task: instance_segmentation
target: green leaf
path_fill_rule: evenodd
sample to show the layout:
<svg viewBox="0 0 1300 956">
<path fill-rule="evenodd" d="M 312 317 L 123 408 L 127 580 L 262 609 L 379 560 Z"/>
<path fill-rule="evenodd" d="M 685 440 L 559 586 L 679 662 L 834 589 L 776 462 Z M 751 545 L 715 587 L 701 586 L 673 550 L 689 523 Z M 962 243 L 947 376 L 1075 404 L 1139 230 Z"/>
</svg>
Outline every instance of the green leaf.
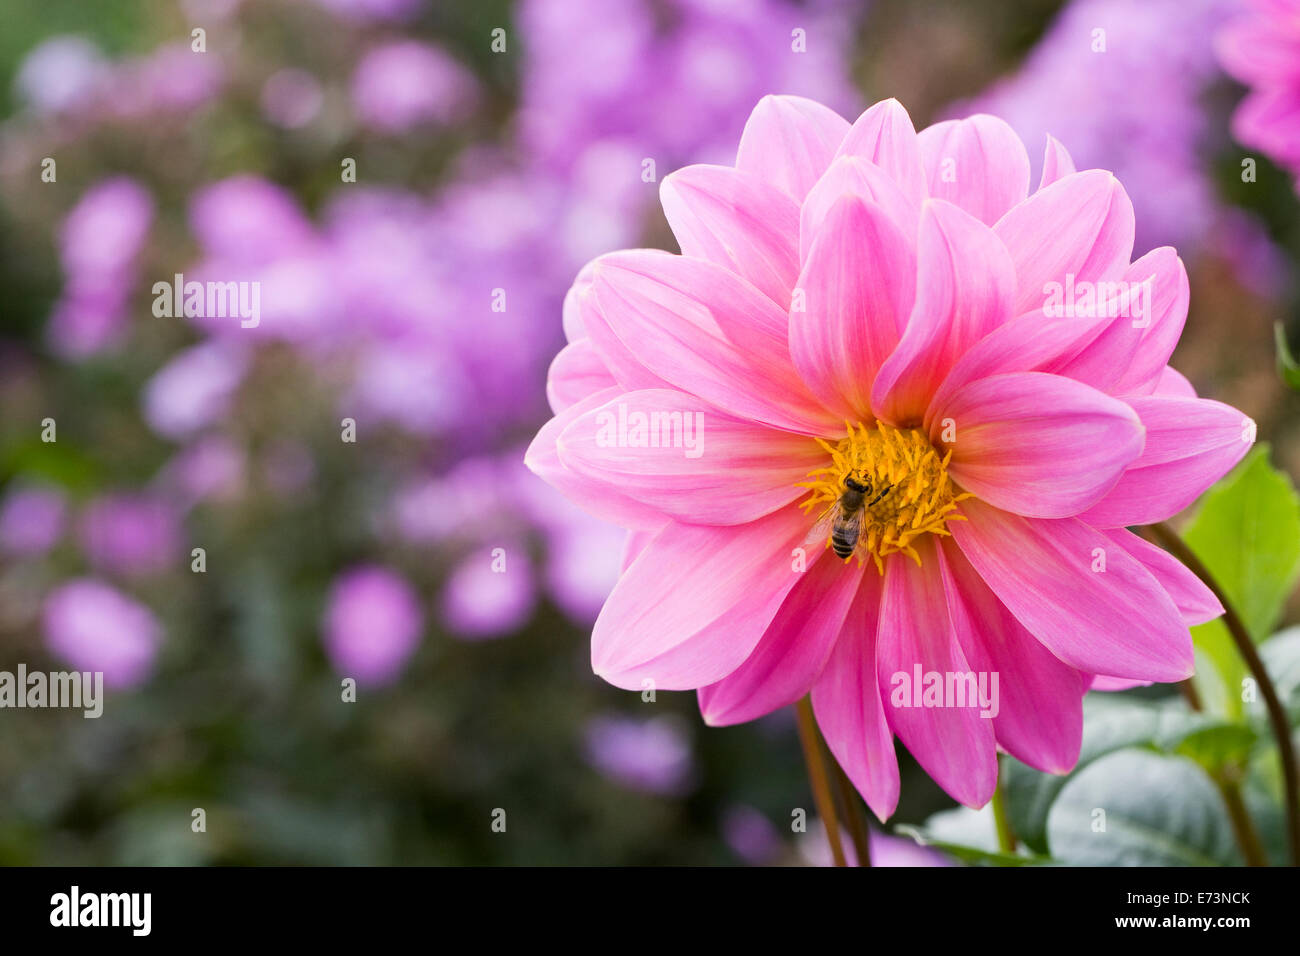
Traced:
<svg viewBox="0 0 1300 956">
<path fill-rule="evenodd" d="M 1066 864 L 1089 866 L 1223 866 L 1243 865 L 1224 804 L 1216 788 L 1204 771 L 1188 758 L 1126 748 L 1096 760 L 1068 781 L 1049 812 L 1047 830 L 1052 856 Z"/>
<path fill-rule="evenodd" d="M 1288 344 L 1283 323 L 1279 321 L 1274 324 L 1277 353 L 1277 361 L 1279 373 L 1284 382 L 1294 390 L 1300 391 L 1300 364 L 1293 355 Z"/>
<path fill-rule="evenodd" d="M 1293 725 L 1300 723 L 1300 625 L 1280 632 L 1259 647 L 1260 658 L 1273 683 L 1279 698 Z M 1250 716 L 1261 725 L 1267 725 L 1267 711 L 1262 697 L 1256 688 L 1255 699 L 1247 705 Z"/>
<path fill-rule="evenodd" d="M 1141 744 L 1153 744 L 1161 728 L 1161 711 L 1158 705 L 1133 698 L 1093 692 L 1084 698 L 1084 729 L 1080 755 L 1075 772 L 1101 756 L 1125 747 Z M 1050 807 L 1069 778 L 1040 772 L 1012 759 L 1004 758 L 1002 769 L 1009 821 L 1017 837 L 1036 853 L 1047 854 L 1047 821 Z"/>
<path fill-rule="evenodd" d="M 1184 533 L 1185 541 L 1204 563 L 1239 612 L 1248 631 L 1257 642 L 1269 636 L 1300 574 L 1300 498 L 1288 477 L 1270 466 L 1265 444 L 1254 449 L 1237 469 L 1208 493 Z M 1208 698 L 1216 710 L 1231 718 L 1239 718 L 1242 712 L 1239 689 L 1246 670 L 1221 619 L 1191 629 L 1196 647 L 1212 662 L 1223 691 Z"/>
<path fill-rule="evenodd" d="M 1227 721 L 1217 721 L 1193 730 L 1185 735 L 1175 744 L 1166 748 L 1191 759 L 1212 774 L 1226 767 L 1244 767 L 1258 738 L 1256 732 L 1248 725 Z"/>
<path fill-rule="evenodd" d="M 1015 854 L 1005 853 L 998 848 L 992 811 L 990 805 L 980 810 L 961 807 L 936 813 L 930 816 L 923 827 L 900 825 L 895 828 L 897 833 L 912 839 L 920 845 L 940 850 L 963 862 L 976 865 L 1012 866 L 1043 865 L 1055 863 L 1051 859 L 1024 851 Z"/>
</svg>

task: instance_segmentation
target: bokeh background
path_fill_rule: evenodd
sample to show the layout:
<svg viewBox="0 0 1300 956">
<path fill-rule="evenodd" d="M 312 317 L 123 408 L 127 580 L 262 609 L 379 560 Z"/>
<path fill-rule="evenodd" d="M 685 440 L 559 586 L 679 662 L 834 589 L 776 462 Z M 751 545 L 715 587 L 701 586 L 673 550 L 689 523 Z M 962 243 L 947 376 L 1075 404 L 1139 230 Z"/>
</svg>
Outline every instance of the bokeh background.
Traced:
<svg viewBox="0 0 1300 956">
<path fill-rule="evenodd" d="M 543 486 L 522 467 L 523 448 L 546 417 L 545 369 L 562 342 L 560 302 L 577 269 L 595 254 L 632 245 L 676 248 L 657 204 L 658 178 L 689 162 L 730 162 L 748 110 L 767 92 L 811 95 L 851 117 L 878 98 L 898 96 L 918 125 L 979 110 L 1002 114 L 1025 138 L 1037 171 L 1048 131 L 1066 144 L 1079 166 L 1113 169 L 1137 207 L 1138 250 L 1177 245 L 1192 276 L 1192 314 L 1174 362 L 1199 389 L 1254 416 L 1278 466 L 1300 475 L 1300 402 L 1275 371 L 1275 323 L 1295 342 L 1300 212 L 1290 176 L 1232 139 L 1230 117 L 1243 92 L 1219 67 L 1213 38 L 1235 5 L 1227 0 L 873 0 L 5 0 L 0 55 L 0 669 L 102 669 L 111 687 L 102 719 L 54 711 L 0 711 L 0 864 L 572 864 L 825 863 L 819 833 L 792 833 L 791 811 L 812 806 L 789 712 L 733 729 L 705 729 L 690 694 L 661 693 L 652 704 L 602 684 L 588 668 L 588 629 L 619 571 L 623 537 Z M 261 282 L 261 325 L 155 316 L 151 286 L 179 274 Z M 951 804 L 905 755 L 902 800 L 892 829 Z M 877 862 L 936 863 L 938 857 L 881 836 Z M 207 833 L 191 832 L 192 809 L 206 810 Z M 357 680 L 356 702 L 341 701 L 342 678 Z M 1242 182 L 1242 158 L 1257 160 L 1256 181 Z"/>
</svg>

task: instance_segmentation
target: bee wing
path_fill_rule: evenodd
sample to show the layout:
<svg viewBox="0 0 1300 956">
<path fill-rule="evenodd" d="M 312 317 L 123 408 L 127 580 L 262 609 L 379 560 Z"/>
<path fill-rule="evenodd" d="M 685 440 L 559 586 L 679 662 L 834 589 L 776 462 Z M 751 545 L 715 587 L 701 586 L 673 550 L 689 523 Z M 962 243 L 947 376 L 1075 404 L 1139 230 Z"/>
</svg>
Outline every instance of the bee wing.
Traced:
<svg viewBox="0 0 1300 956">
<path fill-rule="evenodd" d="M 847 527 L 851 527 L 855 535 L 860 535 L 866 514 L 865 509 L 859 508 L 850 514 L 843 516 L 843 524 Z"/>
<path fill-rule="evenodd" d="M 805 552 L 820 548 L 824 548 L 828 546 L 836 516 L 840 509 L 838 504 L 832 504 L 816 521 L 807 536 L 804 540 L 802 546 Z"/>
</svg>

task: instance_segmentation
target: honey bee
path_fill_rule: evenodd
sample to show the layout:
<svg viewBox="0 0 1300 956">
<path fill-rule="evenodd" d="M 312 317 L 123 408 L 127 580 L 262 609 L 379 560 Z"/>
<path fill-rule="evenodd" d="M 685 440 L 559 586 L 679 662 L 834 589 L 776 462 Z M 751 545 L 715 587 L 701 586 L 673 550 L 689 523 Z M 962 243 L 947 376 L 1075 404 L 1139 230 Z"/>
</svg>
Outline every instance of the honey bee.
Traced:
<svg viewBox="0 0 1300 956">
<path fill-rule="evenodd" d="M 860 482 L 851 476 L 844 478 L 844 491 L 828 512 L 831 546 L 836 556 L 847 560 L 855 550 L 860 536 L 866 509 L 878 502 L 893 488 L 887 483 L 869 501 L 867 497 L 874 492 L 870 482 Z"/>
</svg>

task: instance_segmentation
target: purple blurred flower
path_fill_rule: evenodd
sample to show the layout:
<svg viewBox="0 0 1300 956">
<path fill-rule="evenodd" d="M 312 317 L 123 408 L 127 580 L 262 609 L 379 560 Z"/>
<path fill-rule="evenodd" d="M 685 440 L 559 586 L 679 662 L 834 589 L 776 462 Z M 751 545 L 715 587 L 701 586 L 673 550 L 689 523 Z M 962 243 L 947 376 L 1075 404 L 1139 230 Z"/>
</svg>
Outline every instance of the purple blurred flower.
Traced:
<svg viewBox="0 0 1300 956">
<path fill-rule="evenodd" d="M 310 249 L 315 241 L 314 229 L 291 193 L 282 187 L 254 175 L 238 175 L 203 188 L 191 199 L 189 213 L 190 229 L 209 257 L 233 262 L 263 264 Z"/>
<path fill-rule="evenodd" d="M 135 263 L 148 234 L 154 215 L 153 202 L 148 192 L 132 179 L 117 176 L 90 187 L 65 219 L 60 230 L 60 256 L 66 279 L 63 294 L 53 310 L 46 333 L 53 351 L 68 359 L 83 359 L 113 345 L 125 329 L 125 309 L 135 277 Z"/>
<path fill-rule="evenodd" d="M 443 589 L 441 601 L 441 619 L 455 635 L 467 640 L 482 640 L 500 637 L 518 630 L 530 617 L 536 602 L 536 589 L 533 570 L 522 547 L 512 544 L 508 546 L 484 547 L 465 558 L 453 570 Z"/>
<path fill-rule="evenodd" d="M 123 492 L 103 495 L 91 501 L 81 515 L 80 540 L 89 560 L 97 569 L 129 575 L 150 575 L 174 568 L 181 555 L 181 532 L 179 518 L 172 506 L 161 498 L 149 492 Z"/>
<path fill-rule="evenodd" d="M 528 38 L 523 69 L 521 120 L 526 144 L 542 161 L 560 170 L 571 170 L 590 143 L 623 139 L 634 145 L 637 156 L 655 158 L 663 173 L 686 162 L 731 162 L 740 128 L 753 103 L 769 92 L 805 95 L 850 114 L 858 100 L 850 84 L 846 56 L 847 25 L 842 15 L 779 0 L 735 0 L 706 3 L 670 2 L 662 5 L 644 0 L 628 0 L 613 19 L 602 0 L 524 0 L 518 11 L 519 32 Z M 602 24 L 600 43 L 580 43 L 594 21 Z M 804 30 L 806 52 L 795 52 L 794 29 Z M 627 180 L 641 187 L 639 167 L 628 171 Z M 670 15 L 659 17 L 661 5 Z"/>
<path fill-rule="evenodd" d="M 1216 37 L 1219 56 L 1226 70 L 1251 89 L 1233 116 L 1233 133 L 1242 144 L 1261 150 L 1290 171 L 1300 190 L 1300 0 L 1246 0 L 1236 12 L 1241 13 Z"/>
<path fill-rule="evenodd" d="M 578 625 L 591 626 L 620 576 L 620 562 L 627 536 L 624 530 L 608 523 L 588 517 L 585 521 L 576 521 L 572 527 L 554 532 L 549 536 L 548 559 L 546 574 L 548 592 L 557 605 Z"/>
<path fill-rule="evenodd" d="M 695 770 L 689 739 L 683 724 L 674 715 L 658 716 L 646 720 L 610 715 L 594 717 L 587 724 L 584 736 L 585 756 L 592 767 L 613 781 L 627 788 L 664 796 L 680 796 L 689 791 L 694 782 Z"/>
<path fill-rule="evenodd" d="M 416 125 L 428 122 L 446 125 L 471 114 L 477 99 L 477 83 L 468 71 L 442 50 L 416 41 L 400 41 L 376 48 L 365 55 L 355 71 L 352 83 L 353 104 L 361 123 L 369 128 L 386 133 L 401 133 Z"/>
<path fill-rule="evenodd" d="M 243 447 L 222 435 L 209 435 L 193 442 L 175 455 L 164 470 L 163 483 L 172 499 L 186 509 L 205 499 L 233 500 L 243 492 L 245 483 L 245 457 Z"/>
<path fill-rule="evenodd" d="M 747 805 L 733 805 L 725 811 L 722 822 L 723 838 L 735 854 L 750 865 L 762 865 L 772 862 L 782 851 L 782 841 L 776 826 L 761 812 Z"/>
<path fill-rule="evenodd" d="M 378 565 L 363 565 L 348 570 L 335 579 L 328 598 L 323 623 L 325 649 L 336 671 L 343 676 L 354 678 L 359 684 L 384 685 L 395 680 L 417 647 L 424 626 L 418 597 L 408 583 L 397 573 Z"/>
<path fill-rule="evenodd" d="M 296 129 L 308 124 L 319 114 L 324 98 L 320 83 L 311 73 L 296 68 L 285 68 L 272 75 L 263 86 L 261 100 L 263 115 L 273 124 L 288 129 Z"/>
<path fill-rule="evenodd" d="M 143 57 L 117 65 L 113 79 L 101 98 L 106 109 L 124 118 L 137 119 L 156 114 L 173 114 L 189 112 L 215 98 L 224 87 L 225 77 L 219 54 L 214 51 L 195 52 L 187 41 L 161 46 Z"/>
<path fill-rule="evenodd" d="M 67 509 L 65 497 L 62 492 L 52 487 L 36 486 L 10 487 L 0 505 L 0 551 L 7 555 L 23 558 L 32 558 L 42 555 L 55 545 L 63 532 Z"/>
<path fill-rule="evenodd" d="M 16 93 L 37 113 L 59 113 L 86 106 L 109 75 L 109 65 L 95 45 L 82 36 L 54 36 L 32 49 L 20 64 L 15 81 Z"/>
<path fill-rule="evenodd" d="M 177 354 L 146 384 L 143 397 L 144 417 L 154 431 L 165 437 L 180 440 L 211 424 L 226 413 L 233 395 L 243 377 L 245 366 L 243 356 L 218 343 L 205 343 Z"/>
<path fill-rule="evenodd" d="M 60 255 L 64 270 L 75 278 L 87 277 L 116 279 L 129 272 L 145 241 L 153 218 L 153 202 L 148 192 L 135 181 L 126 177 L 117 177 L 102 181 L 89 189 L 63 222 L 60 237 Z"/>
<path fill-rule="evenodd" d="M 103 672 L 105 684 L 114 687 L 128 687 L 140 684 L 150 673 L 161 638 L 160 626 L 150 609 L 99 581 L 83 577 L 67 582 L 46 597 L 43 617 L 46 642 L 51 651 L 78 670 Z"/>
<path fill-rule="evenodd" d="M 410 434 L 424 436 L 436 435 L 456 425 L 470 410 L 464 399 L 466 385 L 462 382 L 460 369 L 450 356 L 423 343 L 406 343 L 396 340 L 370 343 L 358 357 L 355 369 L 355 383 L 340 403 L 340 414 L 370 421 L 394 423 Z"/>
<path fill-rule="evenodd" d="M 126 331 L 126 319 L 123 309 L 123 297 L 116 295 L 101 296 L 71 295 L 61 299 L 56 303 L 47 323 L 46 337 L 52 351 L 65 360 L 78 361 L 94 356 L 117 345 Z"/>
<path fill-rule="evenodd" d="M 935 849 L 919 845 L 910 839 L 890 836 L 873 829 L 869 833 L 869 846 L 872 867 L 949 867 L 957 865 L 948 857 Z M 834 864 L 823 825 L 818 819 L 812 822 L 807 831 L 799 841 L 799 850 L 804 859 L 812 866 L 829 867 Z M 857 866 L 857 855 L 848 834 L 841 828 L 841 837 L 848 866 Z"/>
</svg>

